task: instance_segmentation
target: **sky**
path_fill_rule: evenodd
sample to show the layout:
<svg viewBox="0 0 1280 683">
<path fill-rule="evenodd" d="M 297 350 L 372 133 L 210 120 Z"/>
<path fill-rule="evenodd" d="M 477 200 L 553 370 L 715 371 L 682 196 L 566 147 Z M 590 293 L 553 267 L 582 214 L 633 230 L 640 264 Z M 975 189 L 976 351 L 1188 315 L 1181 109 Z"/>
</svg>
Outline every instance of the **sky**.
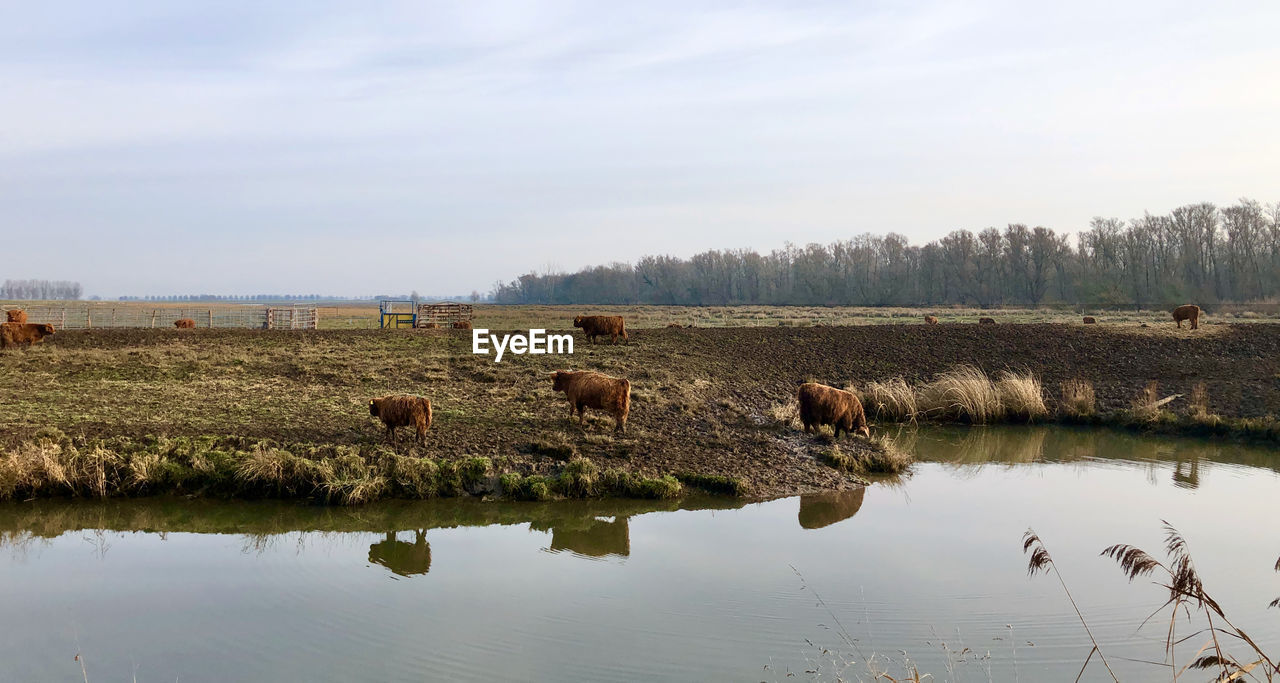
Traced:
<svg viewBox="0 0 1280 683">
<path fill-rule="evenodd" d="M 949 232 L 1020 222 L 1074 233 L 1096 215 L 1130 218 L 1195 202 L 1280 201 L 1280 2 L 703 2 L 330 2 L 0 1 L 0 278 L 75 279 L 100 296 L 185 293 L 466 294 L 529 271 L 568 270 L 655 254 L 686 256 L 712 248 L 773 248 L 895 231 L 922 245 Z"/>
</svg>

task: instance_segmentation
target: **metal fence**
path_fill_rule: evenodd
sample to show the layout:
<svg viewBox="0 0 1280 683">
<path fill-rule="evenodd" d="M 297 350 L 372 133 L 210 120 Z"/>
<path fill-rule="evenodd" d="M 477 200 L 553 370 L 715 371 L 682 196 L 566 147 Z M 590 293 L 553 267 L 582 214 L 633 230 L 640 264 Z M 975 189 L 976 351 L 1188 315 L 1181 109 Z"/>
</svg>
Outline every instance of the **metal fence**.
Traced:
<svg viewBox="0 0 1280 683">
<path fill-rule="evenodd" d="M 25 310 L 30 323 L 49 323 L 60 329 L 125 328 L 172 328 L 176 320 L 187 318 L 193 320 L 197 328 L 306 329 L 317 329 L 319 317 L 315 306 L 258 306 L 252 305 L 151 307 L 133 304 L 103 303 L 42 304 L 29 306 L 19 305 L 6 307 Z"/>
<path fill-rule="evenodd" d="M 436 304 L 422 304 L 418 305 L 415 325 L 420 328 L 424 327 L 433 328 L 439 327 L 444 328 L 452 327 L 455 323 L 470 322 L 473 317 L 473 305 L 454 303 L 438 303 Z"/>
</svg>

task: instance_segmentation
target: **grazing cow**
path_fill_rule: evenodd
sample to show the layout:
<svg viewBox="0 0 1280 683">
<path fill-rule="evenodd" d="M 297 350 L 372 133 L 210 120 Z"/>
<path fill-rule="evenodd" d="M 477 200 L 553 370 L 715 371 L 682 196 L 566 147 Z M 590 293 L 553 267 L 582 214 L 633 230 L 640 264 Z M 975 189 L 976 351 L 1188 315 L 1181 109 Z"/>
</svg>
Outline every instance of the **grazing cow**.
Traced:
<svg viewBox="0 0 1280 683">
<path fill-rule="evenodd" d="M 985 317 L 980 317 L 978 323 L 981 324 L 996 324 L 996 322 L 993 318 Z"/>
<path fill-rule="evenodd" d="M 1198 321 L 1202 310 L 1196 305 L 1187 304 L 1175 308 L 1172 312 L 1173 318 L 1180 329 L 1182 320 L 1189 320 L 1191 329 L 1198 329 Z"/>
<path fill-rule="evenodd" d="M 838 438 L 842 429 L 848 433 L 857 433 L 869 438 L 870 434 L 863 407 L 857 396 L 850 392 L 815 383 L 806 383 L 799 386 L 797 397 L 801 421 L 807 434 L 822 425 L 832 425 L 835 437 Z"/>
<path fill-rule="evenodd" d="M 177 329 L 194 329 L 196 326 L 194 319 L 188 318 L 174 320 L 174 324 Z"/>
<path fill-rule="evenodd" d="M 429 322 L 431 323 L 426 323 L 419 325 L 420 328 L 427 329 L 435 329 L 439 328 L 439 323 Z"/>
<path fill-rule="evenodd" d="M 574 327 L 582 328 L 585 335 L 593 345 L 597 336 L 610 335 L 612 344 L 616 344 L 619 336 L 624 340 L 628 340 L 624 319 L 620 316 L 575 316 L 573 323 Z"/>
<path fill-rule="evenodd" d="M 934 316 L 930 315 L 926 315 L 924 318 L 925 323 L 929 325 L 938 325 L 938 319 Z"/>
<path fill-rule="evenodd" d="M 624 431 L 629 412 L 630 402 L 630 383 L 627 379 L 616 378 L 590 371 L 567 371 L 561 370 L 553 373 L 553 390 L 564 392 L 569 402 L 571 420 L 576 411 L 579 417 L 580 426 L 585 424 L 585 409 L 589 408 L 606 411 L 615 419 L 615 431 Z"/>
<path fill-rule="evenodd" d="M 0 324 L 0 348 L 5 348 L 27 346 L 41 342 L 44 337 L 54 334 L 55 330 L 53 325 L 48 324 L 7 322 Z"/>
<path fill-rule="evenodd" d="M 392 395 L 369 400 L 369 410 L 371 415 L 380 419 L 387 429 L 388 438 L 396 444 L 395 428 L 403 426 L 410 426 L 415 428 L 418 442 L 425 442 L 426 434 L 432 423 L 432 409 L 430 401 L 424 397 L 405 395 Z"/>
<path fill-rule="evenodd" d="M 7 318 L 7 322 L 16 323 L 27 323 L 27 315 L 25 311 L 20 309 L 11 309 L 6 311 Z"/>
<path fill-rule="evenodd" d="M 471 321 L 463 320 L 465 321 L 457 321 L 452 324 L 453 329 L 469 330 L 474 328 Z"/>
<path fill-rule="evenodd" d="M 1083 324 L 1096 324 L 1096 320 L 1094 317 L 1086 316 L 1083 319 Z"/>
<path fill-rule="evenodd" d="M 674 328 L 679 329 L 683 327 L 683 326 L 677 323 L 671 322 L 673 323 L 669 323 L 665 326 L 668 328 Z"/>
</svg>

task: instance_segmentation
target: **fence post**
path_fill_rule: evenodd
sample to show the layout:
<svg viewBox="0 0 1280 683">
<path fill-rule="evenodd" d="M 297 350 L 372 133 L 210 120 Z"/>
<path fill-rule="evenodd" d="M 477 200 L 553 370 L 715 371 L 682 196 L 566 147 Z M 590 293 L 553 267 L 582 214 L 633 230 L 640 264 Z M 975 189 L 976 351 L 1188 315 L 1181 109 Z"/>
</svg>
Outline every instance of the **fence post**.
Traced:
<svg viewBox="0 0 1280 683">
<path fill-rule="evenodd" d="M 91 309 L 86 309 L 86 328 L 91 330 L 92 324 Z"/>
<path fill-rule="evenodd" d="M 213 329 L 213 310 L 209 308 L 208 313 L 208 327 Z"/>
</svg>

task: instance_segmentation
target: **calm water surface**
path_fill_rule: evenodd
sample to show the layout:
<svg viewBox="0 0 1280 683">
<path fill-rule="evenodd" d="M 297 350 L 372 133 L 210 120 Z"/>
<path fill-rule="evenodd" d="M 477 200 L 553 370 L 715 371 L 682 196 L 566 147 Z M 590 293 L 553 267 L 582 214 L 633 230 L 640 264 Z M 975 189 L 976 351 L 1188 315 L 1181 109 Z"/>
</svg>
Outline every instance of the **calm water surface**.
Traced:
<svg viewBox="0 0 1280 683">
<path fill-rule="evenodd" d="M 1122 680 L 1169 680 L 1168 671 L 1125 659 L 1161 659 L 1164 625 L 1136 627 L 1162 600 L 1145 580 L 1131 586 L 1099 550 L 1120 541 L 1159 551 L 1162 518 L 1185 532 L 1208 588 L 1237 623 L 1263 643 L 1280 650 L 1280 613 L 1264 608 L 1280 591 L 1280 577 L 1272 569 L 1280 549 L 1273 522 L 1280 514 L 1276 451 L 1228 444 L 1048 428 L 933 429 L 902 437 L 923 461 L 909 478 L 859 491 L 744 504 L 720 499 L 661 502 L 605 501 L 546 504 L 501 504 L 454 501 L 386 504 L 339 510 L 288 504 L 158 500 L 102 504 L 47 502 L 0 506 L 0 680 L 81 680 L 80 652 L 91 681 L 356 680 L 786 680 L 789 672 L 801 677 L 871 679 L 868 658 L 898 674 L 906 659 L 940 680 L 1073 680 L 1090 647 L 1056 580 L 1027 576 L 1019 538 L 1029 525 L 1040 532 Z M 1086 680 L 1102 680 L 1106 672 L 1091 665 Z"/>
</svg>

